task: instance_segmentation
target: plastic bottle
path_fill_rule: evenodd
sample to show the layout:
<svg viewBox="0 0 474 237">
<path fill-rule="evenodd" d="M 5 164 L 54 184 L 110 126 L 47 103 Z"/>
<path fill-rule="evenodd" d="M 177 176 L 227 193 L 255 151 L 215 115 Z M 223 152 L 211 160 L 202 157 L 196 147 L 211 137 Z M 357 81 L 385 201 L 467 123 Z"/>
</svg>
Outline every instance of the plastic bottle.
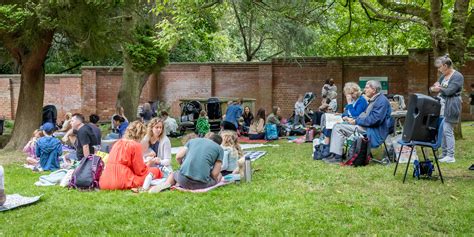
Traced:
<svg viewBox="0 0 474 237">
<path fill-rule="evenodd" d="M 244 172 L 245 181 L 247 182 L 251 182 L 252 177 L 251 177 L 252 175 L 251 160 L 249 156 L 246 156 L 245 158 L 244 169 L 245 174 Z"/>
<path fill-rule="evenodd" d="M 4 170 L 2 166 L 0 166 L 0 206 L 1 206 L 5 203 L 6 199 L 6 195 L 4 191 Z"/>
</svg>

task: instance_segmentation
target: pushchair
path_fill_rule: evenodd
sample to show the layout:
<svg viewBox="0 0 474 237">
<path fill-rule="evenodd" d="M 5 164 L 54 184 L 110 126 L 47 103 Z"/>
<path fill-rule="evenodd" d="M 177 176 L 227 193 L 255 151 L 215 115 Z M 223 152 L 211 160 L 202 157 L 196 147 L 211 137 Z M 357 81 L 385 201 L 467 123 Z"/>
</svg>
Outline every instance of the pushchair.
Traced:
<svg viewBox="0 0 474 237">
<path fill-rule="evenodd" d="M 220 130 L 220 127 L 222 115 L 221 107 L 219 98 L 212 97 L 208 99 L 206 107 L 207 107 L 207 115 L 209 120 L 210 128 L 211 131 L 216 131 Z"/>
<path fill-rule="evenodd" d="M 42 124 L 49 122 L 54 124 L 56 127 L 57 117 L 57 110 L 55 106 L 53 105 L 47 105 L 43 107 L 42 114 Z"/>
<path fill-rule="evenodd" d="M 198 118 L 199 118 L 199 114 L 202 109 L 202 104 L 197 101 L 190 101 L 188 102 L 184 102 L 180 104 L 181 110 L 181 125 L 180 123 L 181 128 L 185 130 L 188 129 L 195 129 L 195 123 Z"/>
<path fill-rule="evenodd" d="M 306 123 L 312 120 L 309 114 L 308 113 L 308 108 L 311 103 L 316 99 L 316 95 L 312 92 L 306 92 L 303 98 L 303 103 L 305 108 L 304 119 L 305 123 Z M 289 120 L 292 124 L 294 123 L 295 115 L 295 111 L 293 111 L 293 113 Z"/>
</svg>

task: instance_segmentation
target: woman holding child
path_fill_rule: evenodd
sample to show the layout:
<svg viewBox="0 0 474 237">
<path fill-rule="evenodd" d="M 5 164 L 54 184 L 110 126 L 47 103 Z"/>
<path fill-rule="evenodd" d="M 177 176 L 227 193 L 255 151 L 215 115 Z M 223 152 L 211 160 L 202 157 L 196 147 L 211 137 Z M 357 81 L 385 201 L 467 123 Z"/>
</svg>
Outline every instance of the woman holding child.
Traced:
<svg viewBox="0 0 474 237">
<path fill-rule="evenodd" d="M 162 168 L 167 167 L 168 171 L 172 171 L 171 164 L 171 143 L 169 139 L 166 135 L 164 128 L 164 120 L 157 118 L 153 118 L 149 123 L 147 129 L 147 133 L 141 142 L 143 147 L 145 160 L 146 164 L 151 167 L 155 167 L 156 166 Z"/>
<path fill-rule="evenodd" d="M 148 167 L 144 162 L 141 142 L 146 133 L 146 127 L 140 121 L 134 121 L 128 127 L 123 138 L 116 142 L 112 148 L 106 167 L 100 179 L 99 184 L 101 189 L 112 190 L 119 190 L 135 188 L 142 186 L 147 175 L 151 173 L 155 179 L 161 178 L 163 175 L 159 169 L 154 167 Z"/>
</svg>

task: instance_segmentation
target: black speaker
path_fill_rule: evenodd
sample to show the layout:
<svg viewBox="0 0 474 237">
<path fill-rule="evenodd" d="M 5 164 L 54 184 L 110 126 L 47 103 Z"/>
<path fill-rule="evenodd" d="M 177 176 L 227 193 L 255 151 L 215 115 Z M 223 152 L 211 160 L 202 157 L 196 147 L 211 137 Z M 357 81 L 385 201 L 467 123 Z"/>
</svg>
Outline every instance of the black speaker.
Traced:
<svg viewBox="0 0 474 237">
<path fill-rule="evenodd" d="M 437 132 L 437 124 L 440 113 L 441 106 L 440 102 L 436 99 L 432 97 L 421 94 L 412 94 L 409 98 L 409 103 L 407 113 L 403 130 L 402 140 L 405 142 L 413 141 L 434 142 Z"/>
</svg>

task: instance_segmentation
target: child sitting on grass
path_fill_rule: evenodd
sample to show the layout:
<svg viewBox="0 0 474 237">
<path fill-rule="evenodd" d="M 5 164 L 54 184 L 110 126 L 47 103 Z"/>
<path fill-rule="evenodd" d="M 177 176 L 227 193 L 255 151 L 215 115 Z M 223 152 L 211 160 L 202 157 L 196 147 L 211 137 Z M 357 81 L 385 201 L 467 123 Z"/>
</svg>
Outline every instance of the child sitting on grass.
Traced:
<svg viewBox="0 0 474 237">
<path fill-rule="evenodd" d="M 38 139 L 36 146 L 36 156 L 39 157 L 39 162 L 42 170 L 54 171 L 60 168 L 59 159 L 62 153 L 62 145 L 59 139 L 52 136 L 55 128 L 53 124 L 48 122 L 42 125 L 40 129 L 43 131 L 44 137 Z"/>
<path fill-rule="evenodd" d="M 208 119 L 207 114 L 205 110 L 201 110 L 200 115 L 197 121 L 196 126 L 196 131 L 199 137 L 202 137 L 210 131 L 210 125 Z"/>
<path fill-rule="evenodd" d="M 37 166 L 38 166 L 39 162 L 39 157 L 37 157 L 35 152 L 36 150 L 36 146 L 38 139 L 39 139 L 43 136 L 43 132 L 38 129 L 33 132 L 33 133 L 32 137 L 28 143 L 27 143 L 23 149 L 23 152 L 27 155 L 25 167 L 28 168 L 32 169 Z"/>
<path fill-rule="evenodd" d="M 221 174 L 224 176 L 228 174 L 234 173 L 238 172 L 238 167 L 237 162 L 239 158 L 243 156 L 243 152 L 238 142 L 238 137 L 236 132 L 228 130 L 223 130 L 220 134 L 222 138 L 222 142 L 221 146 L 224 151 L 223 161 L 221 170 Z"/>
</svg>

